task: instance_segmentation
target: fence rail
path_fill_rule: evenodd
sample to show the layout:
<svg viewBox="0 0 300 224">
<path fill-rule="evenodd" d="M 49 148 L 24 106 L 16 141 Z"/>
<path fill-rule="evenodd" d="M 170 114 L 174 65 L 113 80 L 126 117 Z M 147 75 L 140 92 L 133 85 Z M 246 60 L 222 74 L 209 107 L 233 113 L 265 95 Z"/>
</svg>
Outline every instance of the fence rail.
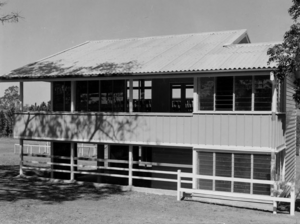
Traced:
<svg viewBox="0 0 300 224">
<path fill-rule="evenodd" d="M 296 198 L 295 193 L 295 187 L 294 183 L 287 183 L 290 187 L 290 198 L 286 198 L 271 196 L 262 195 L 248 194 L 228 192 L 214 191 L 208 190 L 194 189 L 182 188 L 180 184 L 185 182 L 181 178 L 193 178 L 193 181 L 198 179 L 217 180 L 243 182 L 248 183 L 252 183 L 267 184 L 276 186 L 277 185 L 276 181 L 257 180 L 251 179 L 246 179 L 226 177 L 211 176 L 203 175 L 199 175 L 181 172 L 181 170 L 177 170 L 177 199 L 178 201 L 182 200 L 184 192 L 185 193 L 205 194 L 208 195 L 223 196 L 227 197 L 245 199 L 253 199 L 265 201 L 273 202 L 273 213 L 276 214 L 277 206 L 277 202 L 285 202 L 290 203 L 290 215 L 294 215 L 295 207 L 295 202 Z"/>
</svg>

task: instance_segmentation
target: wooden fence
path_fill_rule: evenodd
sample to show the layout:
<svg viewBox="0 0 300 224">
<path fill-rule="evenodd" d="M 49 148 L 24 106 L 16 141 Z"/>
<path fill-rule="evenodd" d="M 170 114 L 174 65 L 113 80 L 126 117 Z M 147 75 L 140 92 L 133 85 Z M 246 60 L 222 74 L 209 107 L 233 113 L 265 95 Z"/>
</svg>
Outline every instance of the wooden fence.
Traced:
<svg viewBox="0 0 300 224">
<path fill-rule="evenodd" d="M 176 180 L 177 172 L 175 171 L 151 170 L 143 169 L 139 169 L 133 168 L 134 163 L 144 167 L 156 166 L 161 167 L 189 168 L 192 168 L 192 165 L 177 164 L 169 163 L 145 162 L 129 160 L 102 159 L 93 158 L 89 157 L 73 157 L 57 156 L 34 154 L 28 153 L 24 153 L 23 156 L 31 157 L 48 158 L 67 159 L 71 161 L 71 163 L 61 163 L 49 162 L 34 160 L 30 160 L 24 159 L 21 163 L 21 170 L 38 170 L 42 171 L 55 172 L 70 173 L 70 179 L 74 181 L 74 174 L 83 174 L 101 176 L 106 176 L 124 178 L 128 178 L 128 185 L 132 185 L 132 179 L 148 180 L 157 181 L 171 182 L 175 183 L 178 181 Z M 162 174 L 174 175 L 174 178 L 164 178 L 148 177 L 136 175 L 133 175 L 133 172 L 153 173 Z M 107 165 L 102 166 L 78 164 L 74 161 L 87 161 L 102 162 Z M 128 174 L 121 174 L 107 173 L 99 172 L 102 170 L 109 170 L 124 171 L 128 171 Z M 50 167 L 45 167 L 45 165 L 51 166 L 56 165 L 70 167 L 69 170 L 54 169 Z M 120 164 L 128 164 L 127 168 L 107 166 L 111 163 Z M 95 172 L 89 171 L 75 170 L 74 167 L 80 168 L 84 168 L 95 169 Z M 192 184 L 192 180 L 183 180 L 180 182 L 185 183 Z M 36 164 L 37 166 L 28 166 L 23 163 L 30 164 Z M 44 165 L 40 167 L 39 165 Z"/>
<path fill-rule="evenodd" d="M 276 214 L 277 206 L 277 202 L 285 202 L 290 203 L 290 215 L 294 215 L 295 207 L 295 199 L 296 201 L 295 192 L 295 187 L 294 183 L 287 183 L 290 187 L 290 198 L 277 197 L 273 196 L 257 195 L 251 194 L 235 193 L 216 191 L 182 188 L 180 183 L 183 183 L 182 178 L 193 178 L 193 180 L 198 179 L 216 180 L 227 181 L 232 181 L 248 183 L 267 184 L 277 186 L 277 183 L 274 181 L 247 179 L 227 177 L 210 176 L 204 175 L 199 175 L 188 173 L 184 173 L 178 170 L 177 175 L 177 199 L 178 201 L 182 200 L 184 192 L 185 193 L 205 194 L 208 195 L 223 196 L 232 198 L 249 199 L 255 199 L 257 200 L 273 202 L 273 213 Z"/>
</svg>

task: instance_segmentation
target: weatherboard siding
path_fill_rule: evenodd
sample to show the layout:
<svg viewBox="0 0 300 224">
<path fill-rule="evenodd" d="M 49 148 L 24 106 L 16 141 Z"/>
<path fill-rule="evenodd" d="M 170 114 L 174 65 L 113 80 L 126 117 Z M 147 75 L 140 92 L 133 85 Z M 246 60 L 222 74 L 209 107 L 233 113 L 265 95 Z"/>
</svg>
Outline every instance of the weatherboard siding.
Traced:
<svg viewBox="0 0 300 224">
<path fill-rule="evenodd" d="M 271 114 L 217 114 L 210 113 L 204 114 L 172 114 L 168 113 L 134 114 L 84 113 L 66 113 L 20 113 L 16 114 L 16 121 L 14 131 L 14 137 L 26 139 L 49 140 L 79 141 L 86 142 L 136 144 L 188 146 L 186 147 L 206 146 L 210 147 L 219 146 L 256 148 L 260 147 L 265 148 L 271 147 L 271 143 L 272 137 L 271 133 L 272 123 L 272 118 Z M 279 118 L 276 125 L 280 131 L 277 131 L 279 146 L 283 141 L 283 119 Z"/>
<path fill-rule="evenodd" d="M 296 107 L 294 99 L 293 101 L 294 85 L 294 81 L 293 77 L 289 76 L 287 76 L 286 81 L 286 127 L 285 138 L 286 142 L 285 173 L 285 180 L 287 181 L 291 181 L 293 180 L 295 176 L 296 156 L 296 115 Z"/>
</svg>

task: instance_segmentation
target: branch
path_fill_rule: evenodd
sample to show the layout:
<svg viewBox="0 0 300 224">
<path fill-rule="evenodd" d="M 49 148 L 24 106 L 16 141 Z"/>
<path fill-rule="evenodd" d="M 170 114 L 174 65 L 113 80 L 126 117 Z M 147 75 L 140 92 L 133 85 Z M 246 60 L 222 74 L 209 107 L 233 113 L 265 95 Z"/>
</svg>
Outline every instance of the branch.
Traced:
<svg viewBox="0 0 300 224">
<path fill-rule="evenodd" d="M 5 22 L 18 22 L 22 17 L 17 13 L 11 12 L 13 13 L 0 17 L 0 21 L 1 21 L 3 25 L 4 23 Z"/>
</svg>

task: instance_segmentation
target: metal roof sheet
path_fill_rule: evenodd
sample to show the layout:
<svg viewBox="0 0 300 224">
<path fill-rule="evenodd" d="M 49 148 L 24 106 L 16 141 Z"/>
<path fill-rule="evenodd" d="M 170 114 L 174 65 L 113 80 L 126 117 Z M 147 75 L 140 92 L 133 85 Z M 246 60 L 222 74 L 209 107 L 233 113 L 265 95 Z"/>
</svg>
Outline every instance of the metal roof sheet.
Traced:
<svg viewBox="0 0 300 224">
<path fill-rule="evenodd" d="M 277 65 L 267 63 L 268 59 L 267 50 L 275 44 L 273 43 L 249 44 L 234 44 L 238 41 L 247 36 L 246 30 L 235 30 L 230 31 L 190 34 L 129 39 L 117 40 L 110 40 L 90 41 L 48 57 L 36 62 L 14 70 L 6 75 L 0 76 L 0 79 L 27 78 L 42 78 L 92 76 L 112 74 L 136 74 L 174 72 L 213 71 L 243 69 L 252 69 L 273 68 Z"/>
</svg>

